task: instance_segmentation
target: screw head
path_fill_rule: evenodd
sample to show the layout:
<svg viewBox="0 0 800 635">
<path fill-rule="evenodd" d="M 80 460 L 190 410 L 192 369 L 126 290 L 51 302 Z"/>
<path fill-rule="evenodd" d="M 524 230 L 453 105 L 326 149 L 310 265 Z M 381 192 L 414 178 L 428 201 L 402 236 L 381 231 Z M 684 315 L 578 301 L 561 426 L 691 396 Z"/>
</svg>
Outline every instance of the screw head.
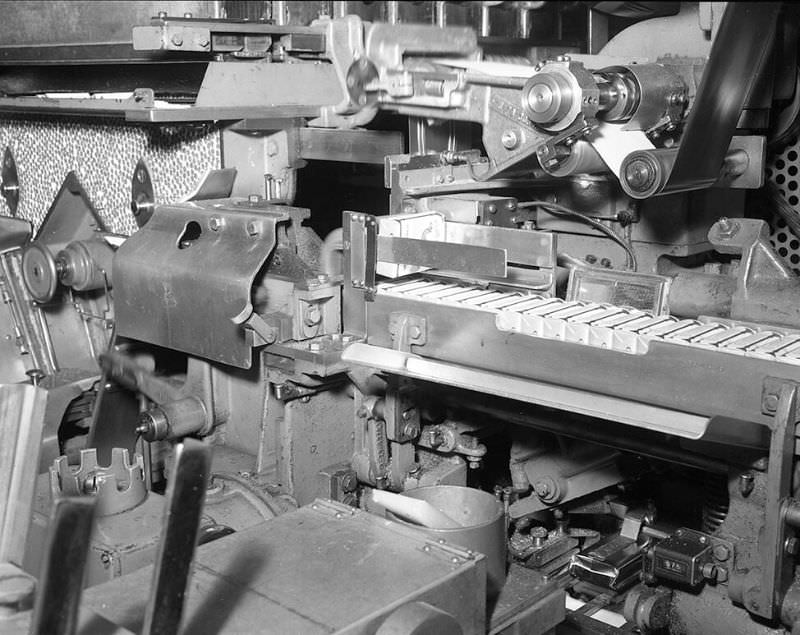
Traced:
<svg viewBox="0 0 800 635">
<path fill-rule="evenodd" d="M 642 191 L 650 187 L 655 180 L 656 176 L 652 166 L 648 161 L 641 159 L 634 159 L 626 167 L 624 176 L 626 181 L 630 187 L 638 191 Z"/>
<path fill-rule="evenodd" d="M 519 145 L 520 141 L 519 135 L 516 130 L 509 129 L 504 131 L 501 136 L 501 143 L 506 149 L 511 150 L 515 148 Z"/>
<path fill-rule="evenodd" d="M 726 561 L 730 557 L 730 553 L 728 548 L 724 545 L 720 544 L 714 547 L 713 554 L 716 559 L 720 561 Z"/>
<path fill-rule="evenodd" d="M 767 394 L 764 398 L 763 405 L 764 409 L 768 411 L 773 412 L 777 410 L 779 399 L 777 395 L 773 394 Z"/>
<path fill-rule="evenodd" d="M 217 231 L 221 230 L 224 225 L 224 220 L 220 217 L 216 216 L 212 216 L 209 220 L 208 224 L 209 228 L 213 231 Z"/>
<path fill-rule="evenodd" d="M 178 47 L 182 46 L 183 42 L 183 38 L 182 37 L 179 33 L 174 33 L 171 38 L 171 42 L 174 46 Z"/>
<path fill-rule="evenodd" d="M 544 480 L 538 480 L 534 485 L 534 490 L 539 497 L 547 497 L 550 493 L 550 487 L 548 483 Z"/>
<path fill-rule="evenodd" d="M 261 223 L 257 221 L 248 222 L 246 227 L 247 233 L 251 236 L 258 236 L 261 232 Z"/>
</svg>

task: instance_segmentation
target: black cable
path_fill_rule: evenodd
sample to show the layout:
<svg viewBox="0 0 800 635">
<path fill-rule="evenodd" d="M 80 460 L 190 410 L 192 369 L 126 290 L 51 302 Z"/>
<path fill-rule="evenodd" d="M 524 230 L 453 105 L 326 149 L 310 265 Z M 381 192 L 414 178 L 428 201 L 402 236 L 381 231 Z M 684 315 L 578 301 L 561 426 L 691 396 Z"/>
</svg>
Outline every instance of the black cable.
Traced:
<svg viewBox="0 0 800 635">
<path fill-rule="evenodd" d="M 629 266 L 632 271 L 637 271 L 638 267 L 636 256 L 632 248 L 628 245 L 608 227 L 604 225 L 596 219 L 577 211 L 568 208 L 556 203 L 542 200 L 536 200 L 532 201 L 520 202 L 517 207 L 523 208 L 539 207 L 549 214 L 568 216 L 578 219 L 590 225 L 611 239 L 626 251 Z"/>
</svg>

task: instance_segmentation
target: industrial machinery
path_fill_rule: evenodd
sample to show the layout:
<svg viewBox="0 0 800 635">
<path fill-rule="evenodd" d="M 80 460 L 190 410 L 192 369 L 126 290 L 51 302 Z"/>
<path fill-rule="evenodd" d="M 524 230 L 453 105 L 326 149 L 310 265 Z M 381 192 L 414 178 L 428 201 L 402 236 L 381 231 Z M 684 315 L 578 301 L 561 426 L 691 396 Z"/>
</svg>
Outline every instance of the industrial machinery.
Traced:
<svg viewBox="0 0 800 635">
<path fill-rule="evenodd" d="M 796 432 L 800 379 L 800 73 L 797 7 L 791 3 L 551 2 L 170 2 L 18 2 L 5 7 L 0 32 L 0 195 L 0 607 L 0 631 L 47 633 L 572 633 L 769 634 L 800 631 L 800 502 Z M 418 499 L 431 490 L 483 531 L 480 544 L 443 526 L 413 527 L 377 504 L 383 490 Z"/>
</svg>

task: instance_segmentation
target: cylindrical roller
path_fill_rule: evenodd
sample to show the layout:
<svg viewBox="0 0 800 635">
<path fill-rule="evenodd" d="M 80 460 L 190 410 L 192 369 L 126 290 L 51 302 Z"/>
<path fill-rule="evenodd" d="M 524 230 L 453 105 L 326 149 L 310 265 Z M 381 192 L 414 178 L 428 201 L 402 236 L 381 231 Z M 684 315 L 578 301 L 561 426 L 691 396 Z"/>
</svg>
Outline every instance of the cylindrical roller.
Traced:
<svg viewBox="0 0 800 635">
<path fill-rule="evenodd" d="M 107 288 L 111 286 L 111 279 L 112 263 L 114 251 L 104 240 L 85 240 L 70 243 L 56 255 L 56 264 L 59 271 L 59 278 L 62 283 L 78 291 L 84 291 Z"/>
<path fill-rule="evenodd" d="M 764 2 L 758 3 L 738 2 L 728 4 L 715 40 L 678 149 L 641 151 L 633 152 L 623 161 L 620 179 L 623 189 L 634 198 L 640 199 L 655 195 L 699 189 L 711 186 L 719 179 L 742 108 L 757 82 L 770 53 L 780 3 Z"/>
<path fill-rule="evenodd" d="M 636 199 L 644 199 L 661 192 L 669 179 L 678 151 L 675 147 L 668 149 L 640 150 L 631 153 L 623 160 L 620 171 L 620 182 L 626 194 Z"/>
<path fill-rule="evenodd" d="M 208 422 L 206 408 L 201 400 L 192 396 L 156 406 L 141 414 L 136 431 L 147 441 L 151 441 L 180 438 L 203 430 Z"/>
<path fill-rule="evenodd" d="M 547 173 L 557 177 L 564 177 L 579 174 L 593 174 L 607 171 L 608 169 L 605 163 L 591 144 L 586 141 L 580 140 L 569 147 L 570 153 L 555 165 L 550 167 L 544 165 L 543 168 Z"/>
</svg>

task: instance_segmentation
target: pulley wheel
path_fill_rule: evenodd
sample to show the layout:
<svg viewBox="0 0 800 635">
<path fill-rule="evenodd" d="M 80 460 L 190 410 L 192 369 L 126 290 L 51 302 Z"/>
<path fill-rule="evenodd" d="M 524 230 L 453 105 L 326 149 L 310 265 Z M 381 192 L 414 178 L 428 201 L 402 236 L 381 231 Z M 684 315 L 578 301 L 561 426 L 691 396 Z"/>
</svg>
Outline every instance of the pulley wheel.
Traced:
<svg viewBox="0 0 800 635">
<path fill-rule="evenodd" d="M 49 302 L 55 295 L 58 283 L 57 269 L 53 255 L 47 247 L 34 241 L 25 249 L 22 259 L 22 271 L 24 283 L 34 300 L 40 303 Z"/>
</svg>

